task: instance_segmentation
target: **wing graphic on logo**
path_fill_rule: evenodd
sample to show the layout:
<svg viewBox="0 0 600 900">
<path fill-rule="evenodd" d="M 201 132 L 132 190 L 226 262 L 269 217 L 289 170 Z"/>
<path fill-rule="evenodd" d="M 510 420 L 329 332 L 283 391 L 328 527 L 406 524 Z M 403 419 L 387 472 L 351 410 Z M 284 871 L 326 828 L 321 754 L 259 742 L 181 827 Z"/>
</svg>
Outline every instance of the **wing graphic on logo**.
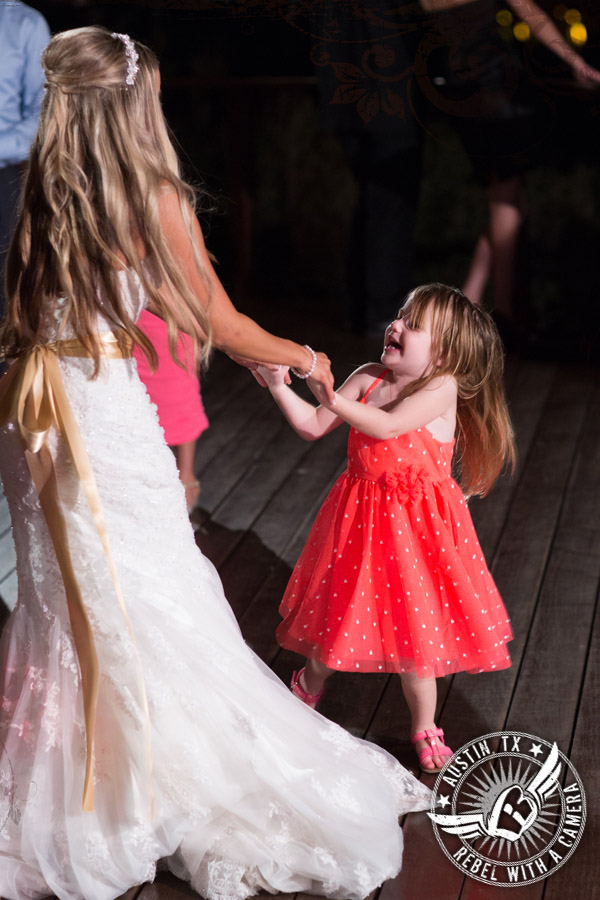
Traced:
<svg viewBox="0 0 600 900">
<path fill-rule="evenodd" d="M 469 840 L 487 834 L 482 814 L 465 814 L 453 815 L 432 813 L 428 813 L 430 819 L 440 826 L 448 833 L 455 834 L 464 839 Z"/>
<path fill-rule="evenodd" d="M 561 766 L 557 744 L 554 743 L 546 761 L 532 780 L 524 789 L 535 798 L 539 808 L 543 806 L 544 801 L 556 788 Z"/>
<path fill-rule="evenodd" d="M 508 785 L 498 796 L 486 821 L 481 813 L 471 813 L 452 815 L 428 813 L 429 817 L 447 833 L 454 834 L 465 840 L 470 840 L 484 835 L 514 842 L 518 841 L 533 824 L 547 797 L 555 791 L 561 767 L 557 745 L 554 743 L 546 761 L 528 785 L 523 786 L 517 782 Z"/>
</svg>

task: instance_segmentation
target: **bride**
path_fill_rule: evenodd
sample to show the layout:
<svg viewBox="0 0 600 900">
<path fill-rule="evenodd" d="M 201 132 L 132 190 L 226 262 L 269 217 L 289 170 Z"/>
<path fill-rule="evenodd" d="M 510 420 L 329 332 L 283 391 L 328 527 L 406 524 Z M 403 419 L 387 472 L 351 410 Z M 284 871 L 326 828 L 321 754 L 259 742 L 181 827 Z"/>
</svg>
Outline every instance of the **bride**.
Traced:
<svg viewBox="0 0 600 900">
<path fill-rule="evenodd" d="M 355 739 L 296 700 L 244 643 L 214 568 L 196 548 L 175 466 L 130 354 L 134 341 L 154 360 L 153 348 L 134 323 L 145 304 L 166 321 L 174 354 L 178 327 L 189 333 L 202 360 L 213 345 L 233 355 L 292 367 L 332 392 L 328 357 L 272 335 L 235 310 L 217 279 L 192 210 L 193 192 L 181 180 L 160 107 L 157 61 L 149 49 L 123 36 L 92 26 L 55 35 L 44 52 L 46 92 L 39 129 L 32 148 L 21 210 L 7 265 L 8 311 L 0 337 L 1 350 L 12 363 L 0 384 L 0 469 L 10 508 L 18 561 L 19 597 L 2 637 L 0 723 L 0 895 L 15 900 L 55 894 L 62 900 L 108 900 L 153 877 L 158 859 L 210 900 L 238 900 L 260 891 L 309 891 L 338 898 L 362 898 L 400 868 L 402 841 L 397 815 L 428 807 L 430 792 L 380 748 Z"/>
</svg>

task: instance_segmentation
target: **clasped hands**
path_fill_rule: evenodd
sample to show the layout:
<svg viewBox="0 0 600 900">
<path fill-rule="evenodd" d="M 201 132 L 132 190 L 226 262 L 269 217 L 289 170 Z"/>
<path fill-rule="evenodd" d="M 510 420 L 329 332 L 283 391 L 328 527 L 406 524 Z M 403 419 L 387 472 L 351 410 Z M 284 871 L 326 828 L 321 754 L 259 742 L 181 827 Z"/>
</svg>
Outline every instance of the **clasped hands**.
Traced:
<svg viewBox="0 0 600 900">
<path fill-rule="evenodd" d="M 331 363 L 325 353 L 317 352 L 317 364 L 312 375 L 307 381 L 308 387 L 320 403 L 329 408 L 335 404 L 334 379 L 331 370 Z M 291 381 L 289 367 L 284 365 L 269 364 L 238 356 L 230 355 L 235 362 L 249 369 L 256 380 L 263 387 L 275 387 L 281 384 L 290 385 Z"/>
</svg>

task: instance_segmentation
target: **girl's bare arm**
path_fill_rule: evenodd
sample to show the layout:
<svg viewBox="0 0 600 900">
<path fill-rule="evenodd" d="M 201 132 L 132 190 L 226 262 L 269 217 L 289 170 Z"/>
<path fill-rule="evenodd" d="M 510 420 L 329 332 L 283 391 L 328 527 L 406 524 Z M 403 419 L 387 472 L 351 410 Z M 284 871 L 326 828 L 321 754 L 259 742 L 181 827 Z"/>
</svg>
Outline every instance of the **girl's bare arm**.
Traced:
<svg viewBox="0 0 600 900">
<path fill-rule="evenodd" d="M 259 368 L 259 373 L 264 379 L 273 397 L 290 425 L 304 440 L 313 441 L 332 431 L 343 422 L 343 418 L 337 415 L 337 407 L 330 409 L 323 405 L 316 407 L 299 396 L 284 383 L 285 369 L 278 372 L 269 371 Z M 355 403 L 373 380 L 373 366 L 369 365 L 357 370 L 350 376 L 336 393 L 336 397 L 343 397 Z"/>
<path fill-rule="evenodd" d="M 455 379 L 448 376 L 441 376 L 432 381 L 429 385 L 391 407 L 386 409 L 360 403 L 336 392 L 335 404 L 324 401 L 325 405 L 345 421 L 365 434 L 377 439 L 385 440 L 427 425 L 439 418 L 450 415 L 455 409 L 457 391 Z"/>
</svg>

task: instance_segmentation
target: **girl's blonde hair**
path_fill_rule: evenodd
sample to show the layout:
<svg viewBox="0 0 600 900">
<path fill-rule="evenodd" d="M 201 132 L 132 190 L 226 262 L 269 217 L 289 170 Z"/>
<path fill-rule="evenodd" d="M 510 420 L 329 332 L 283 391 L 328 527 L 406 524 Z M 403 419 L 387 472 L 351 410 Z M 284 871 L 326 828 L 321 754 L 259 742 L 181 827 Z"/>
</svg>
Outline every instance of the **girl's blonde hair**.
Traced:
<svg viewBox="0 0 600 900">
<path fill-rule="evenodd" d="M 455 378 L 458 389 L 457 418 L 457 444 L 461 486 L 467 496 L 487 494 L 505 466 L 515 469 L 515 453 L 513 433 L 506 403 L 503 380 L 504 360 L 503 346 L 492 318 L 478 305 L 473 304 L 459 289 L 436 283 L 418 287 L 408 295 L 400 312 L 401 317 L 409 319 L 410 327 L 418 328 L 422 326 L 427 310 L 431 309 L 432 344 L 431 348 L 432 370 L 403 389 L 402 397 L 406 397 L 425 387 L 432 379 L 441 375 L 450 375 Z"/>
<path fill-rule="evenodd" d="M 160 106 L 157 59 L 149 48 L 135 42 L 139 68 L 133 85 L 126 85 L 127 60 L 125 43 L 101 27 L 86 27 L 55 34 L 41 57 L 46 76 L 46 89 L 38 130 L 32 145 L 15 233 L 9 250 L 6 271 L 7 315 L 0 334 L 0 348 L 7 357 L 21 356 L 42 339 L 44 326 L 59 297 L 67 298 L 63 327 L 70 328 L 95 360 L 94 375 L 99 371 L 100 353 L 95 331 L 98 313 L 140 345 L 154 367 L 157 353 L 135 323 L 122 298 L 116 271 L 126 266 L 136 273 L 154 309 L 167 322 L 170 352 L 176 360 L 177 328 L 192 336 L 196 358 L 206 358 L 210 348 L 210 328 L 207 313 L 181 274 L 181 266 L 167 244 L 161 228 L 158 201 L 162 192 L 175 192 L 192 241 L 197 267 L 204 273 L 191 225 L 196 192 L 180 178 L 178 160 Z M 208 280 L 204 274 L 208 300 L 210 296 Z M 143 264 L 139 248 L 145 247 Z"/>
</svg>

